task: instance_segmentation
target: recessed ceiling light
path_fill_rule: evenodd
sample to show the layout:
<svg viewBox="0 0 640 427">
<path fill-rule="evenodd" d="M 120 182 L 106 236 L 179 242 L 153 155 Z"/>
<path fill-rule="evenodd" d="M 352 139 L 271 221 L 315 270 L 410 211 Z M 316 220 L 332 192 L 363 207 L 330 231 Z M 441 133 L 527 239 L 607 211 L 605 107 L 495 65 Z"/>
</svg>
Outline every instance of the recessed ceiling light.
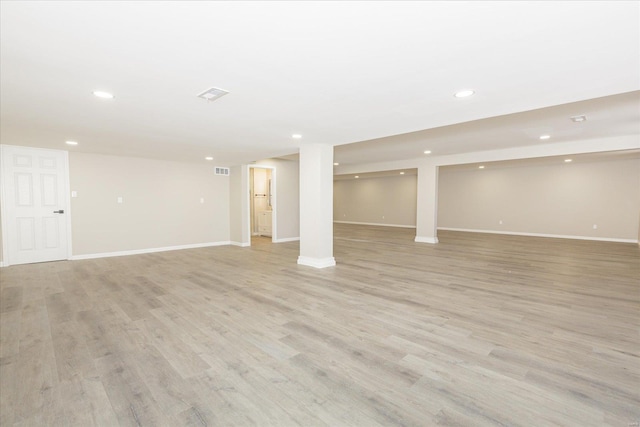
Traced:
<svg viewBox="0 0 640 427">
<path fill-rule="evenodd" d="M 486 167 L 483 165 L 478 166 L 479 169 L 483 169 Z"/>
<path fill-rule="evenodd" d="M 431 154 L 431 150 L 426 150 L 425 149 L 424 154 Z"/>
<path fill-rule="evenodd" d="M 541 140 L 546 140 L 551 138 L 551 136 L 549 135 L 544 134 L 546 135 L 542 135 L 538 138 Z"/>
<path fill-rule="evenodd" d="M 404 172 L 400 172 L 400 175 L 404 175 L 406 173 Z"/>
<path fill-rule="evenodd" d="M 213 87 L 209 88 L 196 96 L 199 97 L 208 101 L 212 101 L 217 99 L 229 93 L 229 92 L 223 89 Z"/>
<path fill-rule="evenodd" d="M 66 144 L 69 145 L 74 145 L 72 146 L 78 145 L 78 142 L 74 141 L 66 141 Z"/>
<path fill-rule="evenodd" d="M 206 160 L 210 161 L 213 160 L 213 157 L 209 156 L 205 157 L 205 161 Z"/>
<path fill-rule="evenodd" d="M 565 159 L 564 161 L 565 163 L 569 163 L 572 162 L 572 159 Z"/>
<path fill-rule="evenodd" d="M 359 177 L 357 174 L 354 178 L 358 179 Z"/>
<path fill-rule="evenodd" d="M 292 138 L 297 139 L 301 139 L 302 137 L 302 135 L 300 134 L 292 134 Z"/>
<path fill-rule="evenodd" d="M 335 166 L 339 166 L 339 163 L 338 162 L 334 162 L 333 165 Z"/>
<path fill-rule="evenodd" d="M 573 122 L 582 122 L 587 120 L 586 115 L 577 115 L 579 116 L 574 116 L 570 118 Z"/>
<path fill-rule="evenodd" d="M 94 91 L 93 94 L 97 97 L 108 99 L 110 99 L 114 98 L 114 95 L 110 93 L 103 91 Z"/>
<path fill-rule="evenodd" d="M 457 98 L 463 98 L 468 97 L 474 94 L 475 92 L 472 90 L 462 90 L 457 92 L 453 95 Z"/>
</svg>

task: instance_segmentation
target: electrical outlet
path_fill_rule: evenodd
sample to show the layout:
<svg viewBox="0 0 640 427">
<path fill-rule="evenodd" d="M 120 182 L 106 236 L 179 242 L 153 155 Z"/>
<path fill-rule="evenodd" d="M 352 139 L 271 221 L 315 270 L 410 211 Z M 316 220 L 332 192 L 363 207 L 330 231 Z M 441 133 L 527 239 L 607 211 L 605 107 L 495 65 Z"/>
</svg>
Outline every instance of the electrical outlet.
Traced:
<svg viewBox="0 0 640 427">
<path fill-rule="evenodd" d="M 204 197 L 201 197 L 200 199 L 200 203 L 203 204 L 204 204 L 205 200 Z"/>
<path fill-rule="evenodd" d="M 118 198 L 117 196 L 117 202 L 118 204 L 122 204 L 123 202 L 123 197 L 119 196 Z"/>
<path fill-rule="evenodd" d="M 499 220 L 499 225 L 502 225 L 503 224 L 503 220 Z"/>
<path fill-rule="evenodd" d="M 593 224 L 593 228 L 595 231 L 598 227 L 597 224 Z"/>
</svg>

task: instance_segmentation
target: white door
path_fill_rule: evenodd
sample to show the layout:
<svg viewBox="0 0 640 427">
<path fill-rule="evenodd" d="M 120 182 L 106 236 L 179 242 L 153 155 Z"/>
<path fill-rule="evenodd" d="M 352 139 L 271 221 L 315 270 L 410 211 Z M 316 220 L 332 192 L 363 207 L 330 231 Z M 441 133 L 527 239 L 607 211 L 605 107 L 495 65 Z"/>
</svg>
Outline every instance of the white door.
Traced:
<svg viewBox="0 0 640 427">
<path fill-rule="evenodd" d="M 68 242 L 68 216 L 69 212 L 67 192 L 68 184 L 68 155 L 67 151 L 51 150 L 2 145 L 2 181 L 3 199 L 2 208 L 5 264 L 20 264 L 69 259 Z"/>
</svg>

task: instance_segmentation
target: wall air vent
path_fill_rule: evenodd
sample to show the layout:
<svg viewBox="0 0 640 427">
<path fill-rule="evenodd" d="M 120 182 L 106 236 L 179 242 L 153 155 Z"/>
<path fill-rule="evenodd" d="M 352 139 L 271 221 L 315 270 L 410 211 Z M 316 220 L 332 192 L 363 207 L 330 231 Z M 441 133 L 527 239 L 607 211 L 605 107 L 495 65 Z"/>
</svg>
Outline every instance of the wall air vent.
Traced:
<svg viewBox="0 0 640 427">
<path fill-rule="evenodd" d="M 229 93 L 228 91 L 219 88 L 213 87 L 212 87 L 197 95 L 197 97 L 204 99 L 208 101 L 213 101 Z"/>
<path fill-rule="evenodd" d="M 230 174 L 230 170 L 229 168 L 221 167 L 215 167 L 215 175 L 220 175 L 229 176 Z"/>
</svg>

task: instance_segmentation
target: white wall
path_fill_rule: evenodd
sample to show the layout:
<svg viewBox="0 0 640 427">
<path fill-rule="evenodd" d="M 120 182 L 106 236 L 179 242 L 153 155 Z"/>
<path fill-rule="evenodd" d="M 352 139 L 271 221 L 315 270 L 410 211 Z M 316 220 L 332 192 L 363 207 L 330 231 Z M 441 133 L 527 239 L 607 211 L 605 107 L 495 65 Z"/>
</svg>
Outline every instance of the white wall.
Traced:
<svg viewBox="0 0 640 427">
<path fill-rule="evenodd" d="M 634 241 L 638 239 L 638 215 L 640 211 L 640 160 L 614 160 L 610 161 L 560 163 L 553 165 L 533 165 L 518 167 L 500 167 L 498 163 L 489 165 L 483 170 L 440 167 L 438 197 L 438 228 L 446 228 L 583 237 L 599 239 L 616 239 Z M 599 227 L 594 230 L 594 223 Z"/>
<path fill-rule="evenodd" d="M 186 163 L 70 152 L 70 178 L 71 190 L 77 191 L 79 197 L 71 199 L 73 256 L 162 248 L 177 246 L 229 242 L 229 177 L 215 175 L 211 165 Z M 116 203 L 118 196 L 123 198 L 123 204 Z M 204 203 L 199 202 L 204 197 Z"/>
<path fill-rule="evenodd" d="M 398 176 L 352 179 L 340 179 L 334 181 L 334 221 L 339 222 L 378 224 L 412 227 L 416 226 L 416 197 L 417 175 L 399 175 Z"/>
</svg>

